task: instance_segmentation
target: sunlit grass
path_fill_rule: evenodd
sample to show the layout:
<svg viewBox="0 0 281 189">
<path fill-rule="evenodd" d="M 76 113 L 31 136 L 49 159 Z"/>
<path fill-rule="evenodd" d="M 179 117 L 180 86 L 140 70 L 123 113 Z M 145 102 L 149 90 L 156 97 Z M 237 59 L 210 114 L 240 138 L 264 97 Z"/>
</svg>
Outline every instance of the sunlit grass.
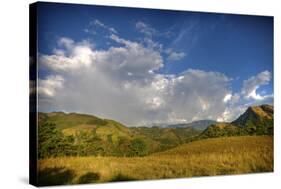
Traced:
<svg viewBox="0 0 281 189">
<path fill-rule="evenodd" d="M 273 136 L 245 136 L 243 137 L 233 137 L 209 139 L 192 142 L 167 151 L 153 154 L 149 156 L 141 157 L 64 157 L 44 159 L 38 161 L 39 173 L 39 181 L 41 185 L 60 184 L 91 183 L 98 182 L 106 182 L 124 180 L 141 180 L 150 179 L 173 178 L 214 175 L 237 174 L 263 172 L 269 172 L 273 171 Z M 56 179 L 56 183 L 51 180 L 59 177 L 64 179 L 60 180 Z M 66 172 L 68 174 L 63 176 Z"/>
</svg>

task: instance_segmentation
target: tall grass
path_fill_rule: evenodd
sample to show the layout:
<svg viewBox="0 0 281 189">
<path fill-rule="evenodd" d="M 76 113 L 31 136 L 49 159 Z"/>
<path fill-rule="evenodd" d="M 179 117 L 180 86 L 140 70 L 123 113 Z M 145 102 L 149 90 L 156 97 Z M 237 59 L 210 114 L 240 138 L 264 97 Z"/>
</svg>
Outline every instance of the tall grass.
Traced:
<svg viewBox="0 0 281 189">
<path fill-rule="evenodd" d="M 38 164 L 39 184 L 42 185 L 68 184 L 83 183 L 108 182 L 112 181 L 137 180 L 186 177 L 214 175 L 237 174 L 264 172 L 269 172 L 273 171 L 273 140 L 272 136 L 245 136 L 243 137 L 233 137 L 209 139 L 192 142 L 164 152 L 157 153 L 143 157 L 64 157 L 39 160 Z M 58 181 L 58 175 L 63 179 Z M 63 173 L 68 173 L 68 175 L 62 176 Z M 70 178 L 68 178 L 69 173 L 72 173 Z"/>
</svg>

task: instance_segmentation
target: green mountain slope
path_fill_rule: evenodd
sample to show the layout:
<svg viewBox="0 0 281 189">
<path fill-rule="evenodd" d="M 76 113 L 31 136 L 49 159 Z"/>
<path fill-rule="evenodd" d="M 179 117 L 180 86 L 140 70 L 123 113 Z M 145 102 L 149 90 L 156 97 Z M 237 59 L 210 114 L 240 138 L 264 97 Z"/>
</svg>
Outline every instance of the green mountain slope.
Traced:
<svg viewBox="0 0 281 189">
<path fill-rule="evenodd" d="M 60 148 L 61 151 L 67 151 L 71 148 L 68 154 L 85 156 L 92 155 L 102 155 L 127 156 L 144 155 L 168 149 L 189 141 L 192 137 L 197 136 L 200 132 L 191 128 L 159 128 L 155 127 L 151 128 L 147 127 L 127 127 L 120 123 L 113 120 L 103 119 L 93 116 L 84 114 L 56 112 L 49 113 L 39 113 L 38 117 L 39 119 L 39 130 L 42 138 L 47 138 L 46 141 L 42 141 L 41 144 L 45 147 L 49 145 L 52 148 L 64 147 L 68 149 Z M 50 143 L 57 140 L 58 146 Z M 45 149 L 44 153 L 53 156 L 52 154 L 48 154 L 48 149 Z M 53 136 L 48 133 L 57 133 Z M 51 127 L 54 131 L 50 131 Z M 57 156 L 58 154 L 53 155 Z"/>
<path fill-rule="evenodd" d="M 207 138 L 225 137 L 230 136 L 235 136 L 246 135 L 246 134 L 243 129 L 239 127 L 229 123 L 218 123 L 210 126 L 206 129 L 204 130 L 200 136 L 200 139 Z"/>
<path fill-rule="evenodd" d="M 201 132 L 192 128 L 171 128 L 151 127 L 134 127 L 130 128 L 133 133 L 138 136 L 143 136 L 159 143 L 159 147 L 156 151 L 168 149 L 187 142 L 191 140 L 192 140 L 192 138 L 200 134 Z"/>
<path fill-rule="evenodd" d="M 120 123 L 112 120 L 97 118 L 99 117 L 84 114 L 72 113 L 67 114 L 62 112 L 54 112 L 50 113 L 39 113 L 39 126 L 46 122 L 54 123 L 57 129 L 63 132 L 64 135 L 70 136 L 70 135 L 74 136 L 83 133 L 94 132 L 98 136 L 103 139 L 107 139 L 110 137 L 114 143 L 117 142 L 118 138 L 122 137 L 127 138 L 132 138 L 132 136 L 129 129 Z"/>
</svg>

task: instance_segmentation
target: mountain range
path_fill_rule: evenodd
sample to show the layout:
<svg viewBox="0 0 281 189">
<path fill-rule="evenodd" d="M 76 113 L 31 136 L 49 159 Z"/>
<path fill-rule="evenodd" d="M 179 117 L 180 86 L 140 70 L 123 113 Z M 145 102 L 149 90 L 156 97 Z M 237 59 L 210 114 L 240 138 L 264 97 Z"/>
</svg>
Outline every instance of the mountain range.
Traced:
<svg viewBox="0 0 281 189">
<path fill-rule="evenodd" d="M 71 153 L 75 152 L 79 155 L 101 155 L 124 156 L 144 155 L 169 149 L 191 141 L 207 138 L 248 135 L 273 135 L 273 115 L 274 111 L 272 105 L 263 105 L 259 106 L 251 106 L 240 116 L 234 121 L 230 123 L 220 123 L 210 120 L 202 120 L 185 124 L 174 124 L 163 127 L 128 127 L 116 121 L 108 119 L 102 119 L 96 116 L 83 114 L 58 112 L 42 113 L 38 113 L 39 136 L 39 144 L 46 147 L 43 154 L 48 152 L 52 141 L 61 141 L 61 146 L 66 146 L 71 144 Z M 52 138 L 53 133 L 56 133 L 56 138 Z"/>
<path fill-rule="evenodd" d="M 199 121 L 194 121 L 189 123 L 175 124 L 173 124 L 165 126 L 167 128 L 191 128 L 196 129 L 202 131 L 200 130 L 204 130 L 209 126 L 213 124 L 219 123 L 217 121 L 211 120 L 197 120 Z"/>
</svg>

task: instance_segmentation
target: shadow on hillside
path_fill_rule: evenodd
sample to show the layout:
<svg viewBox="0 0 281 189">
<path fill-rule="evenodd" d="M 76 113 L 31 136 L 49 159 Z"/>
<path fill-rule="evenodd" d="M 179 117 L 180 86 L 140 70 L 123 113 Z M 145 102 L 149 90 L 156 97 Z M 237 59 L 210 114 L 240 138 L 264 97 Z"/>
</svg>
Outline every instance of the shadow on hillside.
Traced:
<svg viewBox="0 0 281 189">
<path fill-rule="evenodd" d="M 59 167 L 55 168 L 47 168 L 42 170 L 38 172 L 38 185 L 40 186 L 59 185 L 70 184 L 74 177 L 75 177 L 75 173 L 73 170 L 64 168 L 65 167 Z"/>
<path fill-rule="evenodd" d="M 109 182 L 113 182 L 126 181 L 133 181 L 138 180 L 134 178 L 129 176 L 124 175 L 120 173 L 118 174 L 113 177 L 112 178 Z"/>
<path fill-rule="evenodd" d="M 100 178 L 100 175 L 97 173 L 91 172 L 87 172 L 87 173 L 79 177 L 78 183 L 81 184 L 93 183 L 97 182 Z"/>
</svg>

